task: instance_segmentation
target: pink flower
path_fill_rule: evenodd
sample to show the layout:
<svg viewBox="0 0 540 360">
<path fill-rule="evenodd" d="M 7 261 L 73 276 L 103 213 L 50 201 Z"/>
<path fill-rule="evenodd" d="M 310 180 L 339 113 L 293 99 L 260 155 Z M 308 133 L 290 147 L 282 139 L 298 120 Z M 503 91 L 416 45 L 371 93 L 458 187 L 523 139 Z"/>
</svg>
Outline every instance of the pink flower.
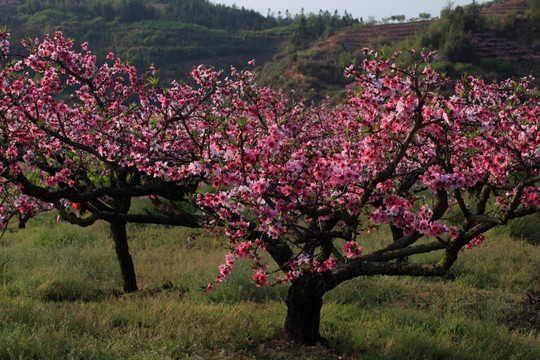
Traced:
<svg viewBox="0 0 540 360">
<path fill-rule="evenodd" d="M 484 234 L 478 236 L 473 239 L 467 244 L 465 246 L 466 249 L 470 249 L 470 248 L 481 245 L 486 238 L 486 235 Z"/>
<path fill-rule="evenodd" d="M 245 258 L 243 257 L 248 257 L 251 253 L 250 254 L 252 244 L 251 241 L 246 242 L 248 243 L 244 242 L 240 243 L 236 248 L 236 252 L 238 255 L 240 257 Z"/>
<path fill-rule="evenodd" d="M 432 67 L 426 66 L 423 71 L 422 73 L 427 74 L 428 76 L 433 74 L 433 70 L 430 68 Z"/>
<path fill-rule="evenodd" d="M 362 247 L 360 247 L 356 241 L 349 241 L 347 242 L 346 242 L 343 248 L 343 250 L 347 258 L 351 258 L 359 256 L 362 254 Z"/>
<path fill-rule="evenodd" d="M 330 257 L 325 261 L 324 260 L 323 264 L 317 267 L 317 271 L 320 272 L 324 272 L 333 269 L 337 264 L 336 260 L 332 257 Z"/>
<path fill-rule="evenodd" d="M 267 147 L 270 151 L 272 154 L 276 154 L 279 149 L 279 147 L 278 143 L 274 137 L 273 136 L 269 136 L 271 137 L 268 137 L 265 143 Z"/>
<path fill-rule="evenodd" d="M 230 267 L 234 266 L 236 262 L 236 257 L 231 253 L 230 253 L 225 256 L 226 258 L 226 264 Z"/>
<path fill-rule="evenodd" d="M 252 191 L 257 195 L 262 195 L 266 191 L 267 187 L 268 186 L 266 182 L 261 180 L 262 181 L 257 181 L 252 184 L 251 187 Z"/>
<path fill-rule="evenodd" d="M 433 222 L 431 226 L 427 231 L 427 235 L 435 237 L 437 237 L 448 231 L 448 227 L 438 222 Z"/>
<path fill-rule="evenodd" d="M 255 270 L 255 275 L 253 275 L 253 278 L 252 278 L 255 283 L 256 287 L 260 287 L 268 283 L 267 275 L 266 274 L 263 268 L 259 268 Z"/>
<path fill-rule="evenodd" d="M 220 273 L 223 277 L 224 278 L 226 278 L 232 271 L 231 267 L 223 264 L 219 265 Z"/>
</svg>

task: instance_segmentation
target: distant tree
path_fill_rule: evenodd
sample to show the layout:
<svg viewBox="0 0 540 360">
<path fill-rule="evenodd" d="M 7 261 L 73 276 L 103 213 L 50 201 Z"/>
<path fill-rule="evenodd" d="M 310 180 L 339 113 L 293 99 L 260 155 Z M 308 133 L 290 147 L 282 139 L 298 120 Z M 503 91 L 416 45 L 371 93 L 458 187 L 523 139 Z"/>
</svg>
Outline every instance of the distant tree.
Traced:
<svg viewBox="0 0 540 360">
<path fill-rule="evenodd" d="M 454 0 L 446 0 L 445 5 L 443 8 L 443 10 L 450 11 L 454 8 L 455 2 Z"/>
<path fill-rule="evenodd" d="M 431 14 L 423 12 L 421 13 L 419 13 L 418 18 L 419 16 L 420 20 L 425 21 L 430 19 L 431 18 Z"/>
<path fill-rule="evenodd" d="M 113 7 L 116 15 L 120 21 L 125 22 L 131 22 L 145 19 L 149 19 L 154 17 L 155 11 L 152 6 L 145 5 L 142 1 L 136 0 L 115 0 Z"/>
<path fill-rule="evenodd" d="M 375 25 L 377 22 L 376 18 L 373 16 L 368 16 L 366 23 L 368 25 Z"/>
<path fill-rule="evenodd" d="M 452 26 L 449 31 L 446 35 L 443 47 L 441 48 L 442 52 L 447 59 L 453 62 L 470 62 L 474 58 L 475 50 L 475 45 L 472 39 L 468 35 Z"/>
<path fill-rule="evenodd" d="M 291 43 L 295 46 L 299 48 L 304 48 L 308 46 L 314 34 L 309 30 L 308 25 L 308 21 L 306 17 L 302 14 L 296 17 L 296 22 L 297 26 L 294 31 L 291 37 Z"/>
</svg>

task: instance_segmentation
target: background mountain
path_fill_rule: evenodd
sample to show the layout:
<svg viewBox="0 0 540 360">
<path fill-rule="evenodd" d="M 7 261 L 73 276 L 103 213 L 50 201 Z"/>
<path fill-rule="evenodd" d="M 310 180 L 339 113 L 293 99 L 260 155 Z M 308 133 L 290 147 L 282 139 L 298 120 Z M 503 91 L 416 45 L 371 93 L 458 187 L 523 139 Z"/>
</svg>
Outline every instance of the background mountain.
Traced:
<svg viewBox="0 0 540 360">
<path fill-rule="evenodd" d="M 180 78 L 193 67 L 201 63 L 225 69 L 231 65 L 242 67 L 253 58 L 257 61 L 259 78 L 262 83 L 292 90 L 299 96 L 316 99 L 331 95 L 335 100 L 341 97 L 346 80 L 342 74 L 345 65 L 362 60 L 361 48 L 368 47 L 388 52 L 413 48 L 440 51 L 439 61 L 434 66 L 439 70 L 454 76 L 467 72 L 479 73 L 490 79 L 531 74 L 537 74 L 540 45 L 540 0 L 522 0 L 494 1 L 480 5 L 474 1 L 468 6 L 443 10 L 438 18 L 425 13 L 407 21 L 403 15 L 391 15 L 378 23 L 353 18 L 350 14 L 324 12 L 293 15 L 289 13 L 268 14 L 264 16 L 252 10 L 213 4 L 206 0 L 85 0 L 0 0 L 0 25 L 8 28 L 13 35 L 13 52 L 21 52 L 20 39 L 38 37 L 60 30 L 77 43 L 87 41 L 94 52 L 102 59 L 112 51 L 123 59 L 127 59 L 141 70 L 152 64 L 159 70 L 162 82 Z"/>
</svg>

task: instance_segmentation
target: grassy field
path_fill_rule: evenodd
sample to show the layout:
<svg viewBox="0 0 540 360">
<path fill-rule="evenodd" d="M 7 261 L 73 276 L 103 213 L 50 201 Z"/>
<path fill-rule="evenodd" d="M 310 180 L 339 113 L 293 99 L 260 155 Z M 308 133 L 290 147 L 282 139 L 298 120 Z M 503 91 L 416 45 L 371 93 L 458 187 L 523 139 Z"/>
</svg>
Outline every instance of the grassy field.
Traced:
<svg viewBox="0 0 540 360">
<path fill-rule="evenodd" d="M 121 294 L 120 273 L 106 223 L 101 223 L 85 229 L 56 221 L 52 212 L 29 222 L 26 230 L 9 228 L 0 243 L 0 359 L 360 359 L 538 359 L 540 355 L 540 299 L 533 300 L 540 289 L 540 247 L 499 233 L 490 235 L 481 247 L 465 251 L 449 275 L 442 279 L 367 277 L 348 282 L 327 295 L 322 312 L 321 332 L 329 341 L 330 347 L 299 347 L 282 340 L 280 331 L 286 314 L 284 302 L 287 287 L 269 286 L 257 288 L 251 284 L 249 264 L 245 263 L 219 288 L 208 294 L 202 294 L 200 288 L 213 279 L 225 253 L 216 236 L 200 236 L 195 243 L 187 243 L 188 230 L 170 227 L 129 225 L 128 232 L 141 292 L 128 295 Z M 365 247 L 384 240 L 374 237 L 366 241 Z"/>
</svg>

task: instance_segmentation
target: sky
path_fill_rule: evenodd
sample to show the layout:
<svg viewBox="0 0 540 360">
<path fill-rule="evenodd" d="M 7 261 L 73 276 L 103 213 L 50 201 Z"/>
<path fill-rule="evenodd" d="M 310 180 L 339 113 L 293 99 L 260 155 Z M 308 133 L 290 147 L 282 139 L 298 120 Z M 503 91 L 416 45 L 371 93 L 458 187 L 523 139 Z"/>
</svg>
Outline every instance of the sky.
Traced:
<svg viewBox="0 0 540 360">
<path fill-rule="evenodd" d="M 449 0 L 433 0 L 429 1 L 421 0 L 318 0 L 274 0 L 270 1 L 248 0 L 210 0 L 211 2 L 229 5 L 235 4 L 239 8 L 243 6 L 247 9 L 252 9 L 257 11 L 264 15 L 267 15 L 269 7 L 276 16 L 279 10 L 284 14 L 287 8 L 292 15 L 299 13 L 303 7 L 306 13 L 312 12 L 317 13 L 322 9 L 323 11 L 328 10 L 332 15 L 337 8 L 341 16 L 345 10 L 355 18 L 361 19 L 361 16 L 365 22 L 371 15 L 378 20 L 386 17 L 403 14 L 406 18 L 417 17 L 420 12 L 430 13 L 432 17 L 440 16 L 440 10 L 448 6 Z M 472 0 L 452 0 L 454 6 L 461 5 L 461 6 L 470 4 Z M 487 2 L 480 0 L 478 3 Z"/>
</svg>

